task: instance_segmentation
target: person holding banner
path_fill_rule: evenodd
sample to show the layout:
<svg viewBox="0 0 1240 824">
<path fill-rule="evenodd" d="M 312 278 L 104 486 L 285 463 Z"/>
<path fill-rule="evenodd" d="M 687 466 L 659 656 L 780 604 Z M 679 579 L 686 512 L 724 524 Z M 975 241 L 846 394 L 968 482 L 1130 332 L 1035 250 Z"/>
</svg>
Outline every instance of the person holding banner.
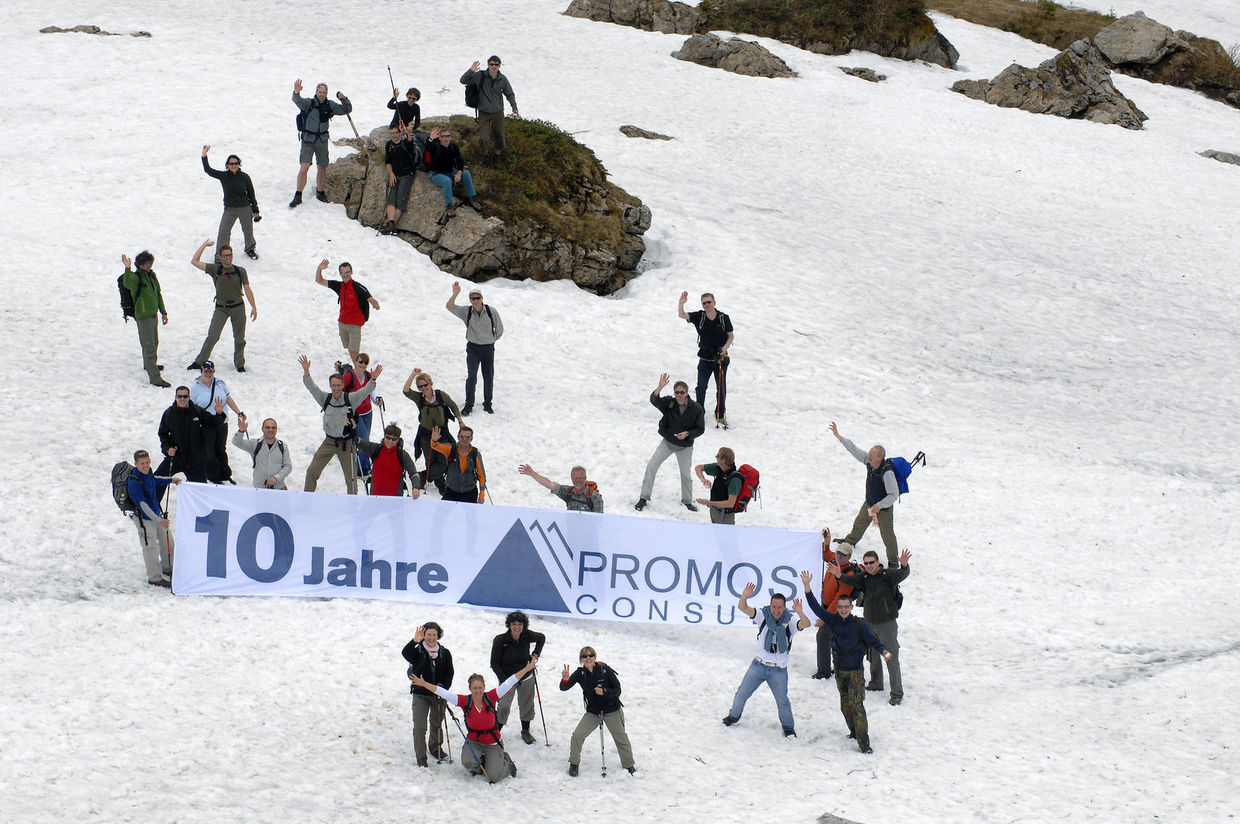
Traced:
<svg viewBox="0 0 1240 824">
<path fill-rule="evenodd" d="M 752 581 L 745 586 L 738 603 L 738 608 L 758 625 L 757 646 L 754 656 L 735 694 L 731 710 L 723 719 L 724 726 L 731 726 L 740 720 L 747 700 L 763 682 L 767 683 L 775 700 L 784 737 L 796 737 L 793 715 L 787 693 L 787 672 L 793 635 L 798 631 L 808 628 L 812 623 L 804 613 L 801 598 L 794 599 L 793 610 L 800 619 L 794 622 L 787 610 L 786 597 L 780 593 L 771 594 L 769 605 L 759 611 L 748 604 L 748 598 L 756 592 L 756 585 Z"/>
<path fill-rule="evenodd" d="M 453 445 L 438 442 L 442 431 L 436 425 L 432 430 L 430 447 L 435 452 L 447 457 L 448 464 L 445 476 L 445 488 L 442 494 L 442 500 L 483 504 L 486 499 L 486 488 L 485 473 L 480 452 L 472 447 L 473 429 L 467 426 L 462 426 L 459 431 L 457 444 Z"/>
<path fill-rule="evenodd" d="M 413 638 L 402 650 L 402 656 L 409 662 L 408 675 L 413 682 L 415 674 L 435 686 L 430 689 L 411 684 L 414 747 L 417 766 L 428 767 L 428 729 L 430 755 L 441 761 L 447 757 L 442 747 L 442 732 L 445 721 L 444 702 L 434 694 L 434 687 L 450 688 L 455 674 L 451 652 L 439 642 L 443 635 L 441 626 L 432 621 L 418 627 Z"/>
<path fill-rule="evenodd" d="M 585 706 L 585 714 L 571 736 L 569 762 L 569 776 L 578 777 L 581 751 L 586 737 L 604 724 L 611 733 L 619 754 L 622 766 L 632 775 L 636 772 L 631 744 L 626 732 L 622 704 L 620 700 L 621 686 L 615 671 L 603 662 L 597 661 L 597 655 L 593 647 L 587 646 L 582 648 L 579 657 L 582 664 L 572 673 L 567 663 L 563 667 L 560 691 L 568 691 L 576 684 L 581 684 Z"/>
<path fill-rule="evenodd" d="M 497 783 L 507 777 L 516 775 L 518 769 L 503 747 L 497 718 L 496 705 L 522 679 L 536 667 L 538 658 L 535 654 L 521 670 L 510 676 L 494 689 L 486 691 L 484 676 L 476 673 L 468 677 L 470 695 L 458 695 L 425 680 L 414 672 L 409 675 L 414 686 L 428 690 L 465 711 L 467 732 L 460 756 L 461 765 L 473 775 L 484 775 L 490 783 Z"/>
</svg>

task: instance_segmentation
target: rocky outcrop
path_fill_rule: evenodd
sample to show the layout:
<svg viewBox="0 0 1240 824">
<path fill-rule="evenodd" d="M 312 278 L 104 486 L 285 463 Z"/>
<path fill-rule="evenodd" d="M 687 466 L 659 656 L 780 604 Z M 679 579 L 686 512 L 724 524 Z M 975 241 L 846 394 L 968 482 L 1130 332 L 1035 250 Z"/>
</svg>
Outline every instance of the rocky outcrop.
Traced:
<svg viewBox="0 0 1240 824">
<path fill-rule="evenodd" d="M 1105 28 L 1094 37 L 1093 43 L 1107 60 L 1114 65 L 1131 63 L 1149 65 L 1155 64 L 1174 52 L 1191 49 L 1184 33 L 1174 31 L 1168 27 L 1150 19 L 1139 11 L 1117 20 Z"/>
<path fill-rule="evenodd" d="M 967 80 L 954 83 L 951 89 L 972 98 L 1003 107 L 1016 108 L 1031 112 L 1116 125 L 1131 129 L 1140 129 L 1147 116 L 1117 90 L 1111 81 L 1109 71 L 1097 49 L 1087 40 L 1079 40 L 1058 55 L 1034 68 L 1011 65 L 992 80 Z"/>
<path fill-rule="evenodd" d="M 1206 150 L 1198 153 L 1201 156 L 1222 162 L 1240 166 L 1240 155 L 1233 153 L 1225 152 L 1217 150 Z"/>
<path fill-rule="evenodd" d="M 855 77 L 871 82 L 877 83 L 887 79 L 886 75 L 879 74 L 870 68 L 854 67 L 840 67 L 841 71 L 846 74 Z"/>
<path fill-rule="evenodd" d="M 585 289 L 604 295 L 615 291 L 636 275 L 635 270 L 646 249 L 642 236 L 651 224 L 651 210 L 613 184 L 580 179 L 572 196 L 562 203 L 548 204 L 568 215 L 612 221 L 616 226 L 611 238 L 588 242 L 569 238 L 530 218 L 508 222 L 488 212 L 487 169 L 471 169 L 482 206 L 481 214 L 463 205 L 447 210 L 448 220 L 442 225 L 437 221 L 445 212 L 442 189 L 430 182 L 425 172 L 417 172 L 408 201 L 392 238 L 402 240 L 430 258 L 439 269 L 476 282 L 498 277 L 541 281 L 568 279 Z M 347 216 L 375 229 L 384 224 L 387 178 L 383 159 L 388 130 L 384 125 L 361 139 L 350 138 L 334 141 L 359 151 L 333 161 L 327 169 L 327 200 L 344 205 Z"/>
<path fill-rule="evenodd" d="M 40 33 L 84 33 L 105 36 L 124 36 L 127 34 L 134 37 L 152 37 L 151 33 L 146 31 L 140 31 L 128 33 L 119 33 L 107 31 L 95 25 L 80 24 L 71 28 L 63 28 L 55 26 L 50 26 L 39 29 Z"/>
<path fill-rule="evenodd" d="M 672 53 L 675 58 L 748 76 L 767 77 L 796 77 L 797 73 L 791 70 L 783 60 L 756 42 L 733 38 L 725 40 L 713 34 L 693 34 L 682 46 L 680 50 Z"/>
<path fill-rule="evenodd" d="M 821 52 L 828 54 L 843 54 L 853 49 L 870 52 L 892 58 L 913 61 L 922 61 L 952 69 L 956 67 L 960 55 L 951 43 L 931 24 L 913 33 L 904 40 L 884 39 L 876 41 L 854 36 L 848 39 L 848 48 L 843 51 Z"/>
<path fill-rule="evenodd" d="M 650 131 L 631 125 L 623 125 L 618 128 L 625 136 L 632 138 L 639 138 L 655 140 L 672 140 L 672 137 L 655 132 Z"/>
<path fill-rule="evenodd" d="M 665 0 L 572 0 L 564 15 L 629 26 L 648 31 L 685 35 L 707 31 L 707 16 L 696 8 L 684 3 Z"/>
</svg>

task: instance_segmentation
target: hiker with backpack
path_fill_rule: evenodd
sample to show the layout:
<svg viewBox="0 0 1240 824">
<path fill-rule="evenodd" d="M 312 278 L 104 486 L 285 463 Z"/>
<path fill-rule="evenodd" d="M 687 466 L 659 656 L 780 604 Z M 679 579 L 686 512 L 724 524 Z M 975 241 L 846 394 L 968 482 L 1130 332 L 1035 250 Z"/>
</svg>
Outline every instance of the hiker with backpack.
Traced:
<svg viewBox="0 0 1240 824">
<path fill-rule="evenodd" d="M 132 268 L 133 264 L 128 256 L 122 254 L 121 259 L 125 269 L 118 281 L 124 317 L 133 316 L 136 323 L 144 367 L 151 385 L 163 388 L 172 386 L 161 377 L 157 356 L 159 338 L 156 314 L 160 315 L 163 325 L 167 325 L 169 320 L 158 279 L 153 269 L 154 255 L 144 249 L 136 257 L 136 271 Z"/>
<path fill-rule="evenodd" d="M 498 311 L 484 303 L 482 291 L 476 286 L 469 291 L 469 307 L 456 307 L 456 302 L 461 290 L 460 282 L 453 282 L 451 295 L 445 308 L 466 324 L 467 376 L 465 391 L 465 405 L 461 410 L 462 416 L 469 416 L 473 411 L 478 372 L 481 366 L 483 385 L 483 408 L 488 413 L 493 413 L 493 384 L 495 343 L 504 333 L 503 321 Z"/>
<path fill-rule="evenodd" d="M 549 490 L 551 494 L 563 501 L 569 511 L 603 513 L 604 509 L 603 497 L 594 482 L 588 480 L 585 468 L 579 465 L 570 470 L 571 485 L 558 484 L 533 470 L 529 464 L 521 464 L 518 468 L 519 473 L 531 477 L 541 485 Z"/>
<path fill-rule="evenodd" d="M 145 450 L 137 450 L 134 454 L 134 468 L 129 474 L 127 489 L 130 516 L 135 523 L 143 556 L 148 583 L 155 586 L 170 588 L 172 571 L 172 540 L 170 530 L 170 522 L 159 503 L 163 489 L 169 484 L 180 484 L 182 479 L 177 477 L 159 477 L 152 472 L 150 454 Z"/>
<path fill-rule="evenodd" d="M 405 475 L 412 481 L 412 497 L 416 499 L 421 495 L 420 477 L 413 460 L 404 448 L 401 428 L 393 423 L 385 427 L 382 442 L 376 443 L 362 439 L 357 442 L 359 457 L 364 454 L 372 462 L 370 477 L 370 495 L 401 497 L 406 489 Z"/>
<path fill-rule="evenodd" d="M 464 710 L 467 731 L 460 755 L 460 764 L 472 775 L 483 775 L 492 784 L 517 774 L 517 767 L 503 747 L 496 709 L 498 703 L 509 694 L 516 684 L 537 666 L 538 658 L 535 654 L 522 669 L 507 678 L 494 689 L 487 690 L 482 674 L 471 674 L 468 679 L 469 695 L 459 695 L 425 680 L 415 672 L 409 675 L 410 681 L 416 686 L 438 695 L 450 704 Z"/>
<path fill-rule="evenodd" d="M 837 543 L 832 551 L 830 529 L 823 529 L 822 555 L 825 569 L 826 564 L 834 560 L 844 575 L 861 575 L 864 571 L 863 567 L 852 561 L 853 545 L 843 542 Z M 833 629 L 824 621 L 820 619 L 814 623 L 818 629 L 816 635 L 816 671 L 811 677 L 818 680 L 832 677 Z M 850 604 L 854 598 L 853 587 L 843 583 L 833 575 L 825 574 L 823 579 L 821 603 L 826 610 L 838 614 L 837 602 L 840 597 L 849 597 Z"/>
<path fill-rule="evenodd" d="M 236 415 L 239 422 L 246 418 L 244 411 L 240 410 L 225 381 L 215 377 L 215 364 L 209 359 L 200 364 L 200 376 L 190 386 L 191 401 L 210 413 L 204 423 L 204 453 L 206 457 L 206 481 L 214 483 L 233 483 L 227 454 L 228 428 L 226 408 L 231 408 Z"/>
<path fill-rule="evenodd" d="M 253 470 L 252 487 L 259 488 L 286 490 L 286 479 L 291 474 L 292 466 L 290 451 L 277 436 L 277 421 L 273 418 L 267 418 L 261 423 L 262 437 L 257 439 L 249 438 L 247 430 L 248 422 L 242 419 L 238 423 L 238 432 L 232 437 L 232 445 L 251 455 Z"/>
<path fill-rule="evenodd" d="M 572 673 L 568 664 L 563 665 L 560 690 L 567 691 L 580 683 L 585 704 L 585 713 L 572 734 L 570 746 L 568 775 L 578 777 L 581 752 L 586 736 L 605 724 L 615 743 L 619 754 L 622 767 L 633 775 L 636 771 L 631 743 L 627 735 L 622 703 L 620 699 L 621 686 L 615 671 L 605 663 L 597 660 L 597 654 L 592 646 L 584 646 L 579 653 L 580 666 Z"/>
<path fill-rule="evenodd" d="M 385 146 L 385 166 L 388 176 L 386 204 L 386 221 L 379 231 L 383 234 L 390 234 L 396 230 L 396 225 L 406 208 L 409 195 L 419 163 L 419 155 L 422 151 L 412 137 L 403 131 L 394 123 L 388 130 L 389 138 Z"/>
<path fill-rule="evenodd" d="M 206 482 L 206 438 L 208 433 L 214 437 L 215 433 L 214 411 L 205 410 L 192 402 L 190 387 L 178 386 L 175 391 L 175 402 L 164 411 L 157 430 L 164 458 L 156 470 L 158 476 L 169 476 L 181 473 L 191 482 Z"/>
<path fill-rule="evenodd" d="M 467 104 L 472 96 L 476 95 L 476 105 L 480 150 L 483 166 L 493 166 L 500 162 L 506 148 L 503 98 L 508 100 L 514 117 L 520 118 L 513 90 L 508 78 L 500 72 L 501 59 L 493 54 L 487 61 L 487 69 L 481 72 L 479 61 L 474 61 L 469 69 L 460 77 L 460 84 L 467 86 Z M 477 91 L 471 95 L 468 87 L 475 87 Z"/>
<path fill-rule="evenodd" d="M 442 747 L 445 710 L 445 701 L 434 693 L 437 688 L 450 689 L 455 674 L 451 652 L 440 643 L 444 631 L 438 623 L 430 621 L 416 628 L 414 636 L 404 647 L 401 654 L 409 664 L 407 673 L 412 683 L 414 674 L 433 686 L 429 688 L 410 683 L 414 745 L 416 764 L 420 767 L 428 767 L 428 752 L 439 761 L 449 757 Z"/>
<path fill-rule="evenodd" d="M 200 364 L 209 359 L 226 323 L 230 322 L 234 339 L 234 367 L 238 372 L 245 373 L 246 315 L 242 294 L 250 303 L 250 320 L 257 320 L 256 302 L 250 286 L 246 269 L 233 263 L 234 255 L 232 247 L 227 245 L 219 248 L 219 263 L 203 263 L 201 257 L 205 249 L 213 245 L 213 241 L 207 239 L 199 246 L 191 261 L 192 265 L 212 278 L 215 293 L 214 308 L 208 331 L 200 351 L 187 369 L 192 371 L 200 368 Z"/>
<path fill-rule="evenodd" d="M 345 479 L 347 495 L 357 495 L 356 474 L 356 458 L 355 407 L 375 389 L 383 367 L 378 364 L 372 372 L 370 385 L 351 393 L 344 393 L 344 379 L 336 373 L 329 378 L 330 392 L 325 392 L 318 387 L 310 373 L 311 360 L 304 354 L 299 356 L 298 361 L 303 369 L 303 384 L 321 408 L 325 438 L 314 454 L 305 476 L 304 491 L 313 492 L 317 487 L 317 483 L 322 471 L 334 456 L 339 461 Z"/>
<path fill-rule="evenodd" d="M 334 364 L 336 374 L 340 374 L 344 381 L 344 393 L 351 394 L 364 387 L 368 386 L 373 377 L 369 370 L 370 356 L 364 352 L 360 352 L 353 356 L 351 364 L 338 361 Z M 382 406 L 382 397 L 368 395 L 354 410 L 356 416 L 355 429 L 358 441 L 367 441 L 372 433 L 373 409 L 375 404 Z M 358 450 L 358 468 L 360 476 L 367 477 L 371 472 L 371 459 L 364 451 Z"/>
<path fill-rule="evenodd" d="M 419 128 L 421 119 L 419 102 L 420 98 L 420 90 L 411 87 L 407 90 L 404 100 L 398 102 L 399 90 L 394 88 L 392 97 L 386 107 L 394 111 L 389 127 L 396 127 L 406 135 L 410 135 Z"/>
<path fill-rule="evenodd" d="M 864 659 L 868 649 L 870 655 L 890 659 L 894 653 L 887 649 L 868 622 L 854 615 L 851 597 L 843 594 L 837 596 L 834 613 L 820 605 L 813 593 L 812 583 L 813 577 L 809 571 L 802 571 L 801 578 L 811 610 L 818 616 L 831 634 L 833 650 L 836 662 L 836 682 L 840 697 L 841 712 L 849 729 L 849 737 L 857 741 L 860 752 L 869 754 L 873 753 L 868 732 L 868 721 L 864 706 Z"/>
<path fill-rule="evenodd" d="M 351 113 L 353 107 L 349 99 L 340 92 L 336 93 L 337 101 L 328 101 L 328 86 L 324 83 L 318 83 L 314 98 L 307 99 L 300 96 L 303 86 L 300 78 L 295 81 L 292 100 L 299 111 L 297 122 L 300 144 L 300 168 L 297 179 L 297 188 L 289 207 L 294 208 L 302 203 L 302 194 L 307 181 L 308 171 L 313 159 L 317 166 L 316 181 L 316 198 L 321 202 L 327 202 L 325 189 L 328 162 L 329 122 L 331 117 Z"/>
<path fill-rule="evenodd" d="M 726 413 L 726 375 L 730 359 L 728 352 L 734 337 L 733 326 L 729 316 L 717 310 L 713 293 L 702 293 L 701 298 L 702 310 L 686 313 L 684 307 L 689 295 L 685 290 L 680 297 L 678 307 L 678 316 L 694 326 L 697 331 L 699 347 L 698 351 L 697 384 L 695 388 L 695 398 L 698 404 L 704 406 L 706 389 L 712 374 L 715 380 L 716 392 L 714 415 L 717 427 L 728 428 Z"/>
<path fill-rule="evenodd" d="M 692 483 L 691 478 L 693 441 L 704 433 L 704 412 L 702 406 L 688 398 L 688 383 L 678 380 L 674 385 L 673 397 L 665 397 L 660 394 L 669 381 L 668 373 L 662 373 L 655 390 L 649 395 L 649 403 L 661 412 L 658 430 L 661 440 L 646 466 L 639 499 L 634 508 L 640 512 L 646 507 L 653 492 L 654 481 L 659 468 L 672 454 L 676 455 L 680 474 L 681 502 L 686 509 L 696 512 L 698 508 L 692 496 Z"/>
<path fill-rule="evenodd" d="M 323 277 L 323 272 L 329 265 L 329 261 L 325 259 L 319 263 L 316 271 L 315 282 L 332 290 L 338 297 L 339 312 L 338 319 L 338 329 L 341 342 L 352 358 L 356 359 L 360 351 L 362 327 L 368 322 L 371 309 L 380 310 L 380 304 L 361 283 L 353 279 L 353 270 L 351 264 L 347 262 L 341 263 L 338 268 L 342 280 L 329 280 Z"/>
<path fill-rule="evenodd" d="M 898 585 L 910 575 L 909 560 L 911 553 L 906 549 L 899 554 L 899 568 L 894 571 L 883 567 L 876 552 L 868 550 L 863 557 L 864 574 L 845 574 L 839 565 L 834 562 L 828 565 L 828 573 L 837 578 L 841 584 L 853 587 L 861 592 L 865 619 L 889 653 L 881 656 L 886 662 L 890 685 L 889 703 L 894 706 L 902 703 L 903 693 L 900 665 L 897 618 L 903 599 Z M 872 650 L 869 655 L 870 681 L 865 687 L 866 691 L 883 691 L 883 665 L 878 653 Z"/>
<path fill-rule="evenodd" d="M 257 260 L 256 243 L 253 228 L 253 223 L 262 220 L 252 181 L 246 173 L 241 171 L 241 158 L 231 153 L 226 160 L 226 172 L 211 168 L 208 157 L 211 145 L 203 145 L 201 160 L 204 172 L 219 181 L 222 187 L 224 209 L 217 233 L 217 254 L 230 245 L 232 227 L 239 220 L 242 226 L 246 254 L 250 259 Z"/>
<path fill-rule="evenodd" d="M 741 719 L 746 702 L 764 681 L 771 691 L 776 704 L 779 720 L 785 737 L 796 737 L 794 719 L 787 691 L 788 669 L 793 635 L 811 625 L 800 598 L 794 599 L 793 606 L 797 621 L 787 609 L 786 596 L 780 593 L 772 593 L 768 606 L 758 610 L 748 604 L 748 599 L 755 594 L 757 586 L 751 581 L 744 588 L 737 607 L 757 625 L 757 645 L 754 656 L 735 694 L 731 709 L 723 719 L 724 726 L 732 726 Z"/>
<path fill-rule="evenodd" d="M 855 547 L 871 523 L 878 526 L 886 552 L 889 567 L 897 566 L 898 546 L 893 524 L 893 508 L 901 493 L 893 463 L 887 459 L 885 448 L 881 445 L 873 445 L 867 452 L 863 452 L 850 440 L 840 435 L 836 423 L 832 421 L 829 428 L 832 433 L 852 456 L 866 465 L 865 500 L 856 517 L 849 533 L 843 540 Z"/>
<path fill-rule="evenodd" d="M 442 188 L 445 207 L 437 221 L 440 225 L 446 224 L 452 209 L 456 204 L 453 200 L 453 186 L 458 183 L 464 187 L 466 195 L 466 203 L 477 212 L 481 211 L 471 174 L 465 165 L 458 147 L 451 142 L 452 134 L 450 128 L 433 127 L 426 144 L 427 169 L 429 181 Z"/>
<path fill-rule="evenodd" d="M 485 473 L 480 451 L 473 447 L 473 428 L 461 425 L 456 444 L 440 443 L 442 430 L 436 425 L 431 432 L 430 448 L 447 459 L 442 499 L 448 501 L 483 504 L 487 495 Z"/>
<path fill-rule="evenodd" d="M 746 504 L 753 496 L 757 481 L 757 470 L 747 465 L 740 469 L 736 468 L 734 451 L 727 447 L 720 447 L 716 455 L 716 463 L 696 465 L 693 470 L 702 484 L 711 487 L 710 498 L 697 498 L 697 503 L 709 508 L 711 524 L 735 525 L 735 513 L 745 511 Z M 753 475 L 749 478 L 742 470 L 747 470 Z M 714 480 L 707 480 L 710 475 Z"/>
<path fill-rule="evenodd" d="M 525 678 L 532 670 L 531 662 L 536 662 L 541 655 L 547 638 L 544 634 L 529 629 L 529 617 L 520 610 L 509 613 L 505 619 L 506 631 L 493 638 L 490 659 L 490 667 L 498 679 L 504 680 L 516 677 L 515 693 L 518 700 L 522 740 L 527 744 L 534 744 L 536 739 L 529 728 L 535 716 L 536 677 Z M 496 723 L 499 728 L 507 723 L 513 699 L 511 693 L 498 702 Z"/>
<path fill-rule="evenodd" d="M 445 392 L 435 389 L 431 375 L 415 367 L 410 374 L 403 388 L 403 394 L 416 403 L 419 410 L 419 427 L 415 442 L 414 460 L 424 455 L 427 468 L 420 473 L 421 488 L 426 489 L 429 483 L 434 483 L 442 498 L 446 490 L 445 474 L 448 464 L 447 456 L 431 449 L 432 431 L 438 427 L 440 442 L 455 445 L 456 441 L 448 430 L 448 420 L 455 420 L 460 425 L 460 410 L 454 400 Z M 417 392 L 411 388 L 416 381 Z"/>
</svg>

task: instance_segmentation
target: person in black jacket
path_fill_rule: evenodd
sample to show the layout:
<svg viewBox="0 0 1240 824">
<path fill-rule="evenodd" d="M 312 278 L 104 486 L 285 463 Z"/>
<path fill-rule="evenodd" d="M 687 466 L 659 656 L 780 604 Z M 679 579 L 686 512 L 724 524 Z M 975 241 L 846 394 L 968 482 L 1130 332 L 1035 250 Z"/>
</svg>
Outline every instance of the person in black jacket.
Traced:
<svg viewBox="0 0 1240 824">
<path fill-rule="evenodd" d="M 421 92 L 416 88 L 411 87 L 407 90 L 404 101 L 398 102 L 399 90 L 394 88 L 392 97 L 387 104 L 387 108 L 395 110 L 389 126 L 396 127 L 408 135 L 419 128 L 421 122 L 419 101 Z"/>
<path fill-rule="evenodd" d="M 434 127 L 431 132 L 427 145 L 429 178 L 431 182 L 442 187 L 444 194 L 445 210 L 439 219 L 440 224 L 446 223 L 449 209 L 453 204 L 453 185 L 458 182 L 463 185 L 467 194 L 466 201 L 471 208 L 480 211 L 471 174 L 465 167 L 459 148 L 451 143 L 452 131 Z"/>
<path fill-rule="evenodd" d="M 585 646 L 580 653 L 581 665 L 571 673 L 568 663 L 563 667 L 560 691 L 566 691 L 576 684 L 581 684 L 585 706 L 585 714 L 572 734 L 569 759 L 569 776 L 578 776 L 582 746 L 586 737 L 605 723 L 616 744 L 622 765 L 631 775 L 636 771 L 631 744 L 626 732 L 622 703 L 619 698 L 622 690 L 615 671 L 603 662 L 597 661 L 597 654 L 591 646 Z"/>
<path fill-rule="evenodd" d="M 649 397 L 650 403 L 663 414 L 657 428 L 662 439 L 647 465 L 638 502 L 634 508 L 639 511 L 645 508 L 652 494 L 655 477 L 660 466 L 671 455 L 676 454 L 680 472 L 681 500 L 686 509 L 696 512 L 698 508 L 692 493 L 692 448 L 694 440 L 704 432 L 704 411 L 702 406 L 688 397 L 688 384 L 678 380 L 674 385 L 674 397 L 665 397 L 660 394 L 669 381 L 668 373 L 662 373 L 656 388 Z"/>
<path fill-rule="evenodd" d="M 389 139 L 385 145 L 385 168 L 388 174 L 388 183 L 386 203 L 386 221 L 380 230 L 380 234 L 389 234 L 393 232 L 405 209 L 416 172 L 418 147 L 416 143 L 394 123 L 388 130 Z"/>
<path fill-rule="evenodd" d="M 531 659 L 530 644 L 534 645 L 533 656 L 540 657 L 546 640 L 546 635 L 528 629 L 529 619 L 523 611 L 513 611 L 506 616 L 507 631 L 495 637 L 492 646 L 490 665 L 497 678 L 501 683 L 510 676 L 522 670 Z M 514 694 L 518 695 L 523 742 L 533 744 L 536 740 L 530 730 L 530 724 L 535 716 L 535 689 L 534 678 L 527 676 L 517 683 L 517 687 L 500 698 L 497 708 L 497 723 L 500 728 L 507 722 Z"/>
<path fill-rule="evenodd" d="M 231 231 L 235 221 L 241 221 L 245 242 L 244 252 L 252 259 L 258 259 L 252 223 L 262 219 L 251 178 L 240 170 L 241 160 L 236 154 L 229 155 L 226 161 L 226 171 L 215 170 L 210 165 L 207 156 L 211 145 L 204 145 L 202 151 L 202 164 L 205 173 L 219 181 L 223 190 L 224 210 L 218 229 L 216 244 L 217 253 L 230 245 Z"/>
<path fill-rule="evenodd" d="M 902 703 L 903 693 L 899 653 L 897 617 L 899 610 L 896 593 L 898 585 L 910 575 L 909 560 L 912 554 L 906 549 L 900 552 L 898 569 L 883 568 L 876 552 L 868 550 L 863 557 L 864 573 L 859 575 L 844 574 L 837 563 L 828 564 L 828 572 L 838 578 L 841 583 L 855 588 L 863 593 L 863 604 L 866 621 L 890 653 L 885 659 L 890 680 L 890 704 L 894 706 Z M 870 669 L 870 683 L 866 685 L 866 691 L 883 691 L 883 664 L 875 654 L 869 655 Z"/>
<path fill-rule="evenodd" d="M 206 482 L 206 450 L 203 429 L 214 416 L 190 401 L 190 389 L 186 386 L 178 386 L 175 391 L 175 401 L 162 415 L 158 430 L 161 447 L 164 457 L 155 474 L 161 477 L 183 473 L 188 481 Z M 214 433 L 214 422 L 210 421 L 210 431 Z"/>
<path fill-rule="evenodd" d="M 442 627 L 434 622 L 428 622 L 416 628 L 414 638 L 402 649 L 402 655 L 409 663 L 408 674 L 411 681 L 415 675 L 427 682 L 450 690 L 454 674 L 451 652 L 439 642 L 443 635 Z M 416 761 L 419 767 L 428 767 L 428 716 L 429 720 L 429 753 L 440 762 L 448 756 L 443 749 L 444 701 L 432 692 L 415 684 L 411 688 L 414 744 Z"/>
</svg>

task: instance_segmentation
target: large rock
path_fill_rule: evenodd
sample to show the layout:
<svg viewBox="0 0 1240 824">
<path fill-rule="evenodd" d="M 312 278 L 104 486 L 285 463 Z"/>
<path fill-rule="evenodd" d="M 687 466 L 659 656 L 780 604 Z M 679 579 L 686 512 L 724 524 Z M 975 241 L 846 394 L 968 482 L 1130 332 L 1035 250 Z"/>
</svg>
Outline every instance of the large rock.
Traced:
<svg viewBox="0 0 1240 824">
<path fill-rule="evenodd" d="M 1162 24 L 1148 18 L 1142 12 L 1136 12 L 1117 20 L 1105 28 L 1094 37 L 1093 43 L 1106 59 L 1114 65 L 1129 64 L 1153 65 L 1172 53 L 1192 48 L 1183 35 Z"/>
<path fill-rule="evenodd" d="M 756 42 L 733 38 L 725 40 L 713 34 L 693 34 L 682 46 L 680 50 L 672 53 L 675 58 L 748 76 L 773 77 L 796 77 L 797 73 L 791 70 L 783 60 Z"/>
<path fill-rule="evenodd" d="M 1087 40 L 1079 40 L 1058 55 L 1032 69 L 1012 64 L 992 80 L 967 80 L 954 83 L 951 89 L 970 97 L 1003 107 L 1016 108 L 1031 112 L 1119 125 L 1131 129 L 1140 129 L 1147 116 L 1117 90 L 1111 81 L 1110 74 L 1099 53 Z"/>
<path fill-rule="evenodd" d="M 629 26 L 649 31 L 686 35 L 706 31 L 707 23 L 706 15 L 696 8 L 684 3 L 665 0 L 572 0 L 564 15 Z"/>
<path fill-rule="evenodd" d="M 1197 154 L 1204 157 L 1214 159 L 1218 161 L 1240 166 L 1240 154 L 1226 152 L 1218 150 L 1205 150 Z"/>
<path fill-rule="evenodd" d="M 483 210 L 482 214 L 462 205 L 448 211 L 448 220 L 442 226 L 438 221 L 445 211 L 442 188 L 430 182 L 425 172 L 417 172 L 409 197 L 393 238 L 403 240 L 431 259 L 441 270 L 478 282 L 495 277 L 539 280 L 570 279 L 581 287 L 604 295 L 615 291 L 633 277 L 646 248 L 641 235 L 649 229 L 652 217 L 649 208 L 608 183 L 602 185 L 583 179 L 575 195 L 565 204 L 553 204 L 579 215 L 589 214 L 612 217 L 621 228 L 615 242 L 582 243 L 559 235 L 547 227 L 525 219 L 513 225 L 493 215 L 487 215 L 486 169 L 473 171 Z M 376 229 L 384 223 L 387 174 L 383 164 L 387 130 L 386 125 L 361 138 L 343 138 L 335 143 L 356 148 L 357 152 L 334 160 L 327 169 L 327 200 L 344 205 L 348 216 Z"/>
<path fill-rule="evenodd" d="M 870 40 L 856 36 L 849 37 L 847 41 L 848 48 L 843 52 L 825 52 L 842 54 L 854 49 L 870 52 L 892 58 L 913 61 L 919 60 L 952 69 L 956 67 L 959 56 L 958 51 L 937 29 L 931 21 L 924 26 L 910 33 L 905 39 L 894 39 Z"/>
</svg>

